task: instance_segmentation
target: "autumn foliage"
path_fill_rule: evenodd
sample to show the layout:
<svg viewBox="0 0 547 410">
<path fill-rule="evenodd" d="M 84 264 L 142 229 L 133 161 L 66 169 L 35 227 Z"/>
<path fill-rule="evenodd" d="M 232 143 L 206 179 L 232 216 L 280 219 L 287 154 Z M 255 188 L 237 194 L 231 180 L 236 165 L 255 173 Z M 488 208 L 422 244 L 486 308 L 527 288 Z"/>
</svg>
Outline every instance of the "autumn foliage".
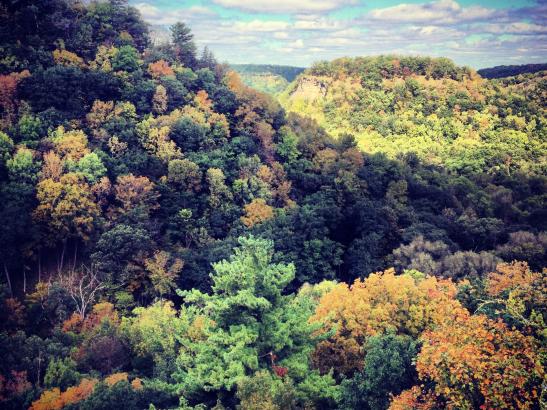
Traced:
<svg viewBox="0 0 547 410">
<path fill-rule="evenodd" d="M 83 379 L 78 386 L 69 387 L 66 391 L 61 392 L 59 388 L 52 388 L 54 389 L 44 391 L 38 400 L 32 403 L 32 405 L 28 410 L 59 410 L 70 404 L 76 404 L 84 400 L 91 395 L 97 382 L 97 379 Z"/>
<path fill-rule="evenodd" d="M 461 314 L 452 321 L 447 321 L 434 330 L 425 332 L 422 337 L 424 344 L 418 356 L 416 367 L 423 382 L 433 381 L 434 385 L 433 391 L 438 405 L 443 405 L 450 409 L 532 409 L 540 396 L 545 372 L 541 362 L 541 351 L 534 339 L 509 328 L 502 321 L 494 321 L 482 315 L 466 316 Z M 402 408 L 401 404 L 408 400 L 410 393 L 407 392 L 395 399 L 392 409 Z M 428 394 L 427 390 L 415 396 L 417 400 L 423 400 Z"/>
<path fill-rule="evenodd" d="M 325 332 L 333 330 L 336 334 L 319 344 L 314 354 L 314 364 L 325 373 L 333 368 L 340 373 L 349 373 L 360 368 L 363 355 L 363 348 L 367 337 L 390 332 L 418 337 L 424 330 L 431 329 L 458 315 L 464 315 L 466 311 L 455 298 L 457 292 L 456 287 L 451 281 L 438 279 L 434 277 L 417 277 L 410 274 L 396 275 L 394 269 L 372 274 L 364 280 L 356 280 L 352 286 L 341 283 L 322 297 L 314 315 L 311 320 L 322 324 Z"/>
</svg>

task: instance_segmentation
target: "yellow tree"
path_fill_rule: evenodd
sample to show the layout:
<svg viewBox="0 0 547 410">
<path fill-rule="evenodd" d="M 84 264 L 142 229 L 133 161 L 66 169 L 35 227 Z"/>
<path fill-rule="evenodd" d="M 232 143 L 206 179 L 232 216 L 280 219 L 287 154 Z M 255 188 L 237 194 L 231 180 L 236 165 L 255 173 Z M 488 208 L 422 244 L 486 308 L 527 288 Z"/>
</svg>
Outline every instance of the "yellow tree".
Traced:
<svg viewBox="0 0 547 410">
<path fill-rule="evenodd" d="M 336 334 L 318 345 L 314 354 L 314 363 L 322 371 L 327 372 L 333 367 L 337 373 L 347 374 L 361 367 L 364 355 L 363 348 L 368 337 L 389 332 L 417 337 L 425 330 L 433 328 L 448 319 L 467 312 L 455 298 L 457 290 L 455 285 L 450 281 L 426 276 L 417 272 L 396 275 L 394 269 L 383 272 L 374 273 L 361 282 L 358 278 L 351 287 L 345 284 L 339 284 L 322 297 L 311 320 L 323 324 L 323 331 L 328 332 L 334 329 Z"/>
<path fill-rule="evenodd" d="M 149 274 L 150 279 L 154 288 L 162 298 L 165 295 L 170 293 L 176 287 L 175 280 L 182 269 L 184 264 L 182 260 L 178 258 L 172 258 L 168 252 L 164 251 L 156 251 L 152 257 L 145 260 L 145 267 Z"/>
<path fill-rule="evenodd" d="M 63 248 L 59 262 L 59 268 L 62 270 L 67 241 L 72 238 L 88 241 L 94 229 L 94 223 L 100 215 L 100 209 L 88 184 L 82 175 L 74 173 L 68 173 L 61 176 L 57 181 L 50 178 L 40 181 L 37 185 L 37 198 L 39 203 L 33 214 L 34 218 L 45 225 L 49 231 L 48 240 L 52 246 L 60 240 L 63 244 Z"/>
</svg>

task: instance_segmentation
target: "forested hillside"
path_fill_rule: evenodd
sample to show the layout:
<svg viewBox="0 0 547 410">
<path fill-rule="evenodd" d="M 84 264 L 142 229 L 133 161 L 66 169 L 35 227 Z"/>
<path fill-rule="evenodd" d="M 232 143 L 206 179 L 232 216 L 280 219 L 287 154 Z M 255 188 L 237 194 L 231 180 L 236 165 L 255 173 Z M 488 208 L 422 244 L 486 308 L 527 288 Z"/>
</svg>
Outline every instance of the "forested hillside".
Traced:
<svg viewBox="0 0 547 410">
<path fill-rule="evenodd" d="M 298 75 L 304 71 L 304 68 L 288 66 L 271 65 L 239 64 L 231 64 L 230 68 L 237 72 L 245 84 L 260 91 L 274 95 L 284 90 Z"/>
<path fill-rule="evenodd" d="M 171 43 L 152 46 L 141 15 L 123 0 L 82 3 L 57 0 L 11 1 L 1 6 L 0 32 L 0 265 L 0 408 L 5 409 L 515 409 L 538 409 L 545 405 L 546 270 L 545 79 L 541 74 L 490 82 L 443 59 L 377 57 L 316 65 L 299 78 L 283 100 L 290 112 L 270 97 L 244 85 L 237 74 L 217 62 L 210 51 L 197 52 L 191 29 L 181 22 L 171 26 Z"/>
<path fill-rule="evenodd" d="M 504 65 L 481 69 L 477 71 L 482 77 L 487 78 L 499 78 L 515 76 L 523 74 L 531 74 L 547 70 L 547 64 L 527 64 L 523 65 Z"/>
<path fill-rule="evenodd" d="M 514 171 L 530 175 L 544 175 L 546 162 L 545 115 L 545 95 L 547 84 L 546 72 L 492 81 L 483 79 L 469 68 L 456 66 L 448 59 L 440 59 L 388 56 L 336 60 L 329 63 L 318 63 L 297 79 L 280 97 L 283 106 L 289 111 L 309 116 L 334 135 L 349 133 L 355 136 L 359 147 L 369 153 L 384 153 L 390 158 L 396 158 L 402 154 L 414 153 L 425 162 L 445 167 L 449 171 L 465 174 L 482 173 L 511 175 Z"/>
</svg>

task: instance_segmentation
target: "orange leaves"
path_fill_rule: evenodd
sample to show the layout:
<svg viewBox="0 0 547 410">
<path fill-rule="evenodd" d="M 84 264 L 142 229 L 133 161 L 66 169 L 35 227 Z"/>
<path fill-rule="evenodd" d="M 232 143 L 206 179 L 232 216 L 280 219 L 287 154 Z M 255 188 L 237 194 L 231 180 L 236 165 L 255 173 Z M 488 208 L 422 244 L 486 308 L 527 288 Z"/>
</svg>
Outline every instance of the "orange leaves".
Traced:
<svg viewBox="0 0 547 410">
<path fill-rule="evenodd" d="M 162 59 L 157 61 L 153 63 L 150 63 L 148 67 L 148 71 L 153 78 L 160 78 L 164 76 L 174 76 L 175 74 L 174 70 L 170 66 L 166 61 Z"/>
<path fill-rule="evenodd" d="M 69 387 L 65 392 L 60 392 L 60 388 L 55 388 L 43 392 L 39 399 L 33 402 L 29 410 L 59 410 L 68 405 L 77 403 L 84 400 L 91 395 L 97 382 L 97 379 L 83 379 L 78 386 Z"/>
<path fill-rule="evenodd" d="M 257 224 L 265 221 L 273 217 L 273 207 L 267 205 L 265 200 L 261 198 L 257 198 L 252 200 L 252 202 L 244 206 L 245 211 L 245 215 L 241 217 L 241 221 L 248 227 L 251 227 Z"/>
<path fill-rule="evenodd" d="M 540 351 L 534 339 L 523 335 L 515 330 L 510 330 L 502 321 L 494 321 L 482 315 L 466 317 L 460 316 L 453 321 L 447 321 L 434 330 L 425 332 L 422 337 L 424 342 L 422 349 L 418 357 L 416 366 L 421 379 L 435 382 L 434 390 L 439 399 L 447 401 L 452 408 L 472 408 L 481 402 L 484 409 L 517 408 L 531 408 L 546 373 L 540 363 Z"/>
<path fill-rule="evenodd" d="M 351 288 L 344 284 L 338 285 L 322 297 L 311 320 L 322 324 L 325 332 L 335 328 L 336 334 L 328 340 L 319 344 L 314 356 L 315 363 L 323 372 L 332 367 L 343 374 L 359 368 L 362 358 L 362 348 L 367 337 L 392 331 L 401 334 L 407 334 L 417 337 L 425 330 L 430 329 L 456 316 L 467 316 L 467 312 L 455 298 L 457 290 L 451 281 L 437 279 L 433 277 L 415 278 L 408 274 L 397 276 L 393 269 L 373 274 L 363 281 L 357 279 Z"/>
<path fill-rule="evenodd" d="M 77 333 L 84 332 L 90 332 L 104 321 L 108 321 L 115 326 L 119 325 L 120 322 L 118 314 L 114 308 L 114 305 L 108 302 L 102 302 L 94 305 L 91 313 L 83 321 L 81 318 L 76 312 L 67 320 L 63 324 L 63 331 L 69 331 Z"/>
<path fill-rule="evenodd" d="M 0 126 L 11 125 L 13 119 L 15 115 L 18 103 L 15 96 L 18 83 L 23 79 L 30 76 L 29 70 L 25 70 L 20 73 L 13 73 L 6 75 L 0 75 L 0 108 L 2 108 L 2 121 Z"/>
<path fill-rule="evenodd" d="M 497 271 L 489 274 L 487 278 L 487 291 L 490 296 L 497 296 L 507 290 L 511 290 L 518 287 L 526 287 L 530 285 L 541 277 L 542 274 L 531 272 L 526 262 L 515 262 L 509 263 L 502 263 L 497 266 Z"/>
<path fill-rule="evenodd" d="M 115 385 L 117 383 L 123 381 L 128 381 L 128 374 L 125 372 L 119 372 L 121 373 L 116 373 L 112 374 L 104 379 L 104 381 L 107 385 L 111 387 Z"/>
</svg>

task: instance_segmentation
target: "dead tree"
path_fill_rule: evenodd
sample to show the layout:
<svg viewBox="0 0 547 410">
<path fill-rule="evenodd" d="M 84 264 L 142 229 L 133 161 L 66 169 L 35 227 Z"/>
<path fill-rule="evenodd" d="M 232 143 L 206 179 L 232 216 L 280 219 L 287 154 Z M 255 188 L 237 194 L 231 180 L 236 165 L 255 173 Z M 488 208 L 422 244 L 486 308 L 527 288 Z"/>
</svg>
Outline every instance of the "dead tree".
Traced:
<svg viewBox="0 0 547 410">
<path fill-rule="evenodd" d="M 82 321 L 85 319 L 86 312 L 88 308 L 93 302 L 98 292 L 105 288 L 105 284 L 100 280 L 95 269 L 84 266 L 81 266 L 80 269 L 72 269 L 59 276 L 58 282 L 69 294 L 75 303 L 76 305 L 76 310 Z"/>
</svg>

